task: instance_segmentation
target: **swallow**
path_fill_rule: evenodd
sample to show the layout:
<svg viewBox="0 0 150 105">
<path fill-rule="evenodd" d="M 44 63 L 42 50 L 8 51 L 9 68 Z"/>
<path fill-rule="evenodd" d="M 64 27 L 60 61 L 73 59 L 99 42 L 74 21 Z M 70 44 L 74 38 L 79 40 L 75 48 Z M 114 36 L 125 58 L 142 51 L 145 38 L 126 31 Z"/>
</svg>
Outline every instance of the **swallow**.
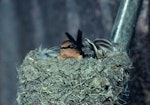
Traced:
<svg viewBox="0 0 150 105">
<path fill-rule="evenodd" d="M 84 54 L 83 55 L 82 46 L 83 48 L 82 41 L 82 32 L 79 30 L 78 29 L 77 38 L 76 40 L 68 33 L 67 32 L 65 33 L 69 40 L 67 40 L 61 43 L 60 47 L 60 51 L 59 54 L 58 59 L 63 60 L 69 59 L 72 58 L 77 60 L 81 60 L 82 59 Z"/>
<path fill-rule="evenodd" d="M 85 39 L 87 43 L 89 43 L 90 46 L 89 46 L 92 51 L 94 52 L 92 56 L 93 57 L 98 59 L 106 56 L 106 53 L 110 51 L 113 51 L 113 46 L 111 42 L 105 39 L 95 39 L 92 43 L 92 41 L 86 38 L 87 39 Z"/>
</svg>

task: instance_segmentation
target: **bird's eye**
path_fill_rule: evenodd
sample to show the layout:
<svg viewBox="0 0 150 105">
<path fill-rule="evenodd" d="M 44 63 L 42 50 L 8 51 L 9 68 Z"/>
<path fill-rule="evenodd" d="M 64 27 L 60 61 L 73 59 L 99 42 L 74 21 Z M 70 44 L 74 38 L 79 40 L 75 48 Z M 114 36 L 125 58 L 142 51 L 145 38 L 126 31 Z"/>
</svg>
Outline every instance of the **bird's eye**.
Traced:
<svg viewBox="0 0 150 105">
<path fill-rule="evenodd" d="M 72 48 L 77 48 L 77 46 L 73 44 L 65 47 L 61 47 L 61 49 L 68 49 L 69 48 L 74 49 Z"/>
<path fill-rule="evenodd" d="M 68 48 L 75 48 L 77 47 L 73 44 L 71 45 L 69 45 Z"/>
</svg>

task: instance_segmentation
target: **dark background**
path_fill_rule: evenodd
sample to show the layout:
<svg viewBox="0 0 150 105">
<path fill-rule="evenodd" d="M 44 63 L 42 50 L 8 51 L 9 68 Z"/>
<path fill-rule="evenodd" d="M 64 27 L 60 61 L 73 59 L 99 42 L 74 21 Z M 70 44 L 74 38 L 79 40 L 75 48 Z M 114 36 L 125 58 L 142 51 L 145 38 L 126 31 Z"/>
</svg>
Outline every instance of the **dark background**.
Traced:
<svg viewBox="0 0 150 105">
<path fill-rule="evenodd" d="M 69 32 L 75 36 L 76 36 L 77 29 L 81 29 L 84 33 L 84 37 L 87 37 L 92 40 L 98 37 L 103 38 L 109 39 L 112 28 L 117 12 L 119 6 L 120 0 L 0 0 L 0 105 L 15 105 L 16 94 L 17 90 L 17 73 L 16 69 L 22 62 L 24 58 L 29 51 L 39 47 L 41 44 L 43 48 L 49 48 L 54 46 L 58 46 L 60 43 L 66 39 L 65 32 Z M 130 55 L 133 61 L 134 68 L 131 72 L 131 80 L 129 84 L 130 91 L 129 104 L 127 105 L 150 105 L 150 30 L 149 32 L 150 24 L 150 5 L 149 7 L 150 1 L 148 0 L 144 0 L 137 23 L 136 28 L 131 46 Z"/>
</svg>

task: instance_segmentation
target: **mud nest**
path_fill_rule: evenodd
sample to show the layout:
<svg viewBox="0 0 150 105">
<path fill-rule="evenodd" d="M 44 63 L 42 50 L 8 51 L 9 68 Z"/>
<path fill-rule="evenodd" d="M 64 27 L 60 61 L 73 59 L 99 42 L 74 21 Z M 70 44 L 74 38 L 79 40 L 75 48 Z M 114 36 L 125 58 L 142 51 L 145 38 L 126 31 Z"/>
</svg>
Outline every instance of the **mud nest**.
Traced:
<svg viewBox="0 0 150 105">
<path fill-rule="evenodd" d="M 129 76 L 128 72 L 131 68 L 131 62 L 126 52 L 115 51 L 100 59 L 89 58 L 85 58 L 80 61 L 73 59 L 62 60 L 58 60 L 56 56 L 57 56 L 58 52 L 54 52 L 49 49 L 45 49 L 41 50 L 37 49 L 36 50 L 30 51 L 25 58 L 22 64 L 18 69 L 18 73 L 19 85 L 18 90 L 17 101 L 19 105 L 120 105 L 127 104 L 127 98 L 129 94 L 128 86 Z"/>
</svg>

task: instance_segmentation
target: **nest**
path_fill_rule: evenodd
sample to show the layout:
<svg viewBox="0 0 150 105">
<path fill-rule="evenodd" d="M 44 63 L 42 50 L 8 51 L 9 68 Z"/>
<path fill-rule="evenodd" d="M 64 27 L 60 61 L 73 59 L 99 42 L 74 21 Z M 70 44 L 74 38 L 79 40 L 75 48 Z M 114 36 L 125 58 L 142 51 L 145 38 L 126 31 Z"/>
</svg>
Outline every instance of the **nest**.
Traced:
<svg viewBox="0 0 150 105">
<path fill-rule="evenodd" d="M 42 50 L 34 50 L 29 52 L 25 58 L 22 64 L 18 69 L 18 73 L 19 85 L 18 90 L 17 101 L 19 105 L 118 105 L 127 104 L 126 99 L 129 93 L 128 86 L 129 76 L 128 72 L 131 68 L 131 62 L 126 52 L 115 51 L 100 59 L 89 58 L 85 58 L 79 61 L 72 59 L 62 60 L 58 60 L 56 56 L 50 56 L 59 53 L 51 51 L 53 50 L 44 49 Z"/>
</svg>

